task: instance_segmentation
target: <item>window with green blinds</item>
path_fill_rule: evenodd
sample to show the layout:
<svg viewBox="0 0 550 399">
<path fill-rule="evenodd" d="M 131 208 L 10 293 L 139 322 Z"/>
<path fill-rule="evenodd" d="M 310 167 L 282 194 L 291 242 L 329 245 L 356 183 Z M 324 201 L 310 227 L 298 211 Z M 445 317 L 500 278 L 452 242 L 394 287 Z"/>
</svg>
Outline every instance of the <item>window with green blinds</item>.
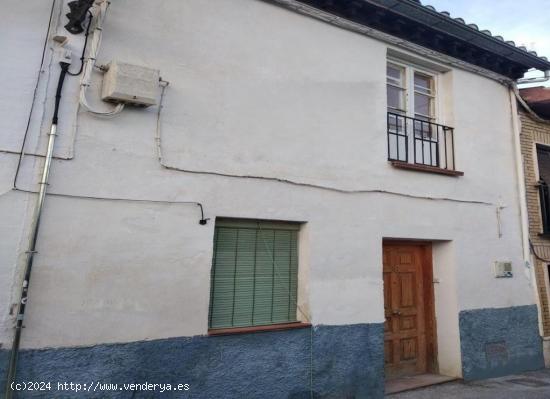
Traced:
<svg viewBox="0 0 550 399">
<path fill-rule="evenodd" d="M 297 242 L 299 225 L 291 223 L 217 220 L 214 239 L 214 252 L 211 276 L 211 291 L 209 325 L 210 329 L 267 325 L 292 322 L 296 321 L 298 257 Z"/>
</svg>

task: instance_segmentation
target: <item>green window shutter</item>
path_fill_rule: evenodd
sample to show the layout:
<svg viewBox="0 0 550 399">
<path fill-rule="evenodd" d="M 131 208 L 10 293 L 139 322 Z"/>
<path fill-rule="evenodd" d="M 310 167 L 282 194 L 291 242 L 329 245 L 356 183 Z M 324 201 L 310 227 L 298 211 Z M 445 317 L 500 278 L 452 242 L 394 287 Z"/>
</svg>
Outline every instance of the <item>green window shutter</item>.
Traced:
<svg viewBox="0 0 550 399">
<path fill-rule="evenodd" d="M 291 223 L 221 220 L 216 223 L 214 242 L 214 252 L 211 279 L 211 294 L 209 324 L 210 329 L 277 324 L 296 321 L 298 254 L 297 242 L 299 225 Z"/>
</svg>

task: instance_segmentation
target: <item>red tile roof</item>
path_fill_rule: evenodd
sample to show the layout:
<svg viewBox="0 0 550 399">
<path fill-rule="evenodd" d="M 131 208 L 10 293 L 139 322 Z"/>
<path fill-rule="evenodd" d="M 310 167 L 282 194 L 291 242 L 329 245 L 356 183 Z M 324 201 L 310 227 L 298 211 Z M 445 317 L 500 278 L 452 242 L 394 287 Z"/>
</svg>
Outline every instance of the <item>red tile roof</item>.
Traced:
<svg viewBox="0 0 550 399">
<path fill-rule="evenodd" d="M 540 116 L 546 119 L 550 119 L 550 87 L 533 87 L 531 88 L 521 89 L 520 92 L 521 96 L 530 107 Z"/>
</svg>

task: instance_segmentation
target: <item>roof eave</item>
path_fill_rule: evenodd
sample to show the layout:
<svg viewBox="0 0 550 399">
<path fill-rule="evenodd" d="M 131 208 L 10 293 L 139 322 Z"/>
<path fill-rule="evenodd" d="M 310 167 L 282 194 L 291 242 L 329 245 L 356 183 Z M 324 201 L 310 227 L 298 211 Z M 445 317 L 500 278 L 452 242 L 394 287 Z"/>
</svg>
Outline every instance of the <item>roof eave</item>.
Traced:
<svg viewBox="0 0 550 399">
<path fill-rule="evenodd" d="M 491 71 L 513 80 L 521 78 L 527 70 L 534 68 L 545 71 L 550 69 L 550 62 L 516 46 L 499 39 L 438 12 L 413 0 L 292 0 L 366 27 L 441 53 Z"/>
<path fill-rule="evenodd" d="M 431 9 L 413 0 L 364 0 L 368 2 L 379 5 L 389 5 L 389 8 L 398 12 L 405 17 L 412 19 L 410 14 L 399 12 L 400 9 L 405 10 L 413 8 L 419 12 L 424 14 L 435 20 L 440 22 L 439 26 L 428 25 L 435 29 L 442 31 L 449 34 L 449 30 L 441 29 L 445 26 L 451 26 L 463 32 L 464 36 L 456 38 L 463 40 L 468 41 L 489 51 L 494 51 L 488 44 L 499 47 L 501 51 L 498 55 L 511 59 L 515 62 L 519 62 L 539 70 L 544 71 L 550 70 L 550 62 L 529 52 L 496 37 L 475 29 L 472 27 Z"/>
</svg>

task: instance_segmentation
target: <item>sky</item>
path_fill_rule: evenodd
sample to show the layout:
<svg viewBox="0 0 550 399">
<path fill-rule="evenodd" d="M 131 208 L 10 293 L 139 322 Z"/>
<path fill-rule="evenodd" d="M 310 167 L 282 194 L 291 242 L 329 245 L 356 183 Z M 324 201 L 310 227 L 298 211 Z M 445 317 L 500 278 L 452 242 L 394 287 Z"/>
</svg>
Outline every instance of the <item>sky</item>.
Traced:
<svg viewBox="0 0 550 399">
<path fill-rule="evenodd" d="M 439 11 L 448 11 L 454 18 L 459 17 L 464 19 L 466 23 L 475 23 L 482 30 L 490 30 L 493 35 L 500 35 L 506 40 L 513 40 L 518 46 L 522 45 L 531 50 L 535 50 L 540 55 L 550 58 L 550 0 L 421 0 L 423 5 L 432 5 Z"/>
</svg>

